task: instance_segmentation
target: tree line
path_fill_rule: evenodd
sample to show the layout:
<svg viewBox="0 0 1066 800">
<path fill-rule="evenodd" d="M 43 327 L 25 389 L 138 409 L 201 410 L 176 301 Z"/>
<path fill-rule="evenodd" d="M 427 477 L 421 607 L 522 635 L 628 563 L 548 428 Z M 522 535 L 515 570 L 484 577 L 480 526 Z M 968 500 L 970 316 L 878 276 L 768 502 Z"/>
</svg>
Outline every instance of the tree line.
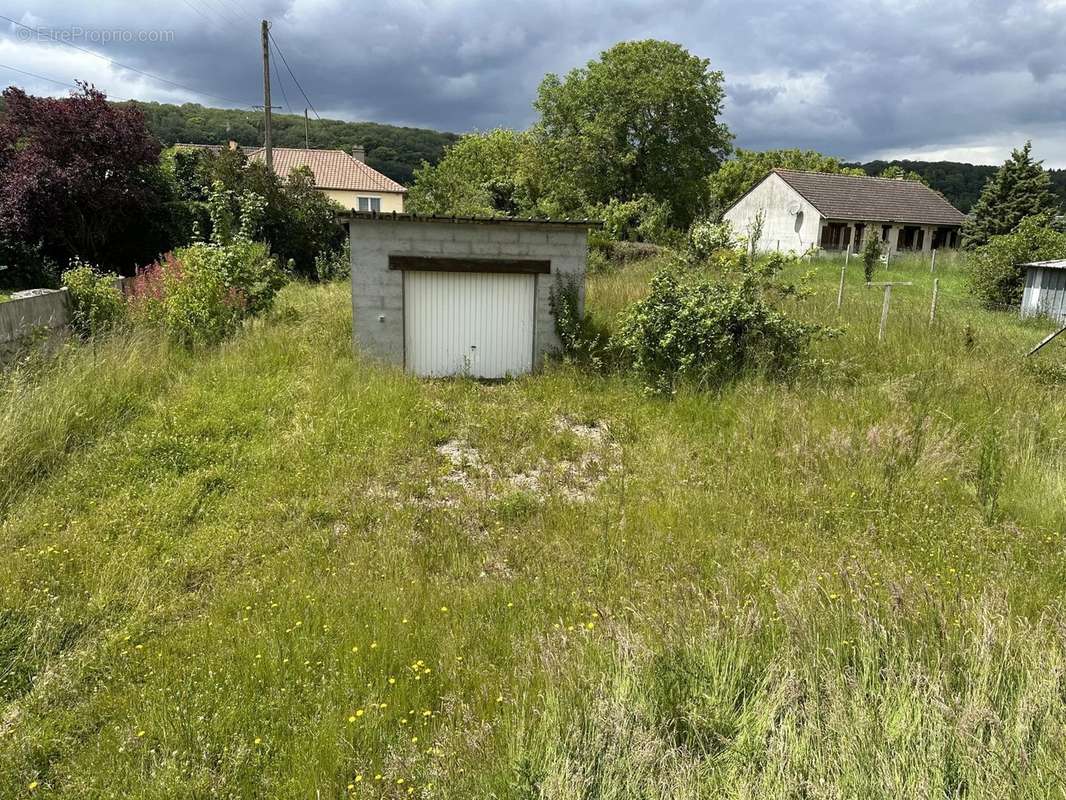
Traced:
<svg viewBox="0 0 1066 800">
<path fill-rule="evenodd" d="M 306 126 L 303 115 L 274 113 L 272 117 L 272 138 L 275 146 L 301 148 L 305 146 L 305 129 L 307 146 L 319 149 L 339 149 L 350 152 L 355 145 L 365 147 L 368 165 L 406 186 L 412 179 L 414 171 L 425 161 L 432 163 L 438 161 L 446 147 L 458 138 L 455 134 L 411 127 L 400 127 L 369 122 L 351 122 L 311 117 Z M 257 147 L 263 143 L 263 117 L 262 112 L 212 108 L 190 103 L 181 105 L 150 102 L 129 101 L 143 112 L 149 130 L 164 147 L 177 143 L 224 144 L 232 140 L 246 147 Z"/>
</svg>

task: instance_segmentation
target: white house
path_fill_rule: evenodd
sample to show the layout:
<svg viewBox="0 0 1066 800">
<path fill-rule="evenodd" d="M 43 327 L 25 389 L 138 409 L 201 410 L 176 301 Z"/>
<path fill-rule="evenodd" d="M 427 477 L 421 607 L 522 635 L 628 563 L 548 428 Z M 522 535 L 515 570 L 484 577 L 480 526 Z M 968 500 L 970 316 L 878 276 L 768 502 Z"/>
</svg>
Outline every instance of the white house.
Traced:
<svg viewBox="0 0 1066 800">
<path fill-rule="evenodd" d="M 959 246 L 959 230 L 966 218 L 939 193 L 917 181 L 774 169 L 731 206 L 722 217 L 741 233 L 750 233 L 761 216 L 761 234 L 756 246 L 759 250 L 803 253 L 814 247 L 829 250 L 860 250 L 867 236 L 878 235 L 886 252 L 913 251 L 922 252 Z"/>
</svg>

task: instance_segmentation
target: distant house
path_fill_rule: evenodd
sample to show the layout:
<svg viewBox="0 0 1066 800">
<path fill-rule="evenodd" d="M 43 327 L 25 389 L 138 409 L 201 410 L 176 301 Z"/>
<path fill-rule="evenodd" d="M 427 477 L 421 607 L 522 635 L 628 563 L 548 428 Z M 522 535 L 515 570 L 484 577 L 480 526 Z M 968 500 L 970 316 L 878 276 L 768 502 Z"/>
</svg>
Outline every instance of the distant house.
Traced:
<svg viewBox="0 0 1066 800">
<path fill-rule="evenodd" d="M 1035 316 L 1046 316 L 1066 323 L 1066 259 L 1027 263 L 1019 265 L 1027 270 L 1021 306 L 1022 317 Z"/>
<path fill-rule="evenodd" d="M 959 231 L 966 217 L 939 193 L 916 181 L 774 169 L 727 210 L 723 216 L 739 232 L 749 232 L 761 214 L 762 227 L 757 249 L 802 253 L 813 247 L 832 250 L 860 251 L 867 236 L 879 236 L 884 250 L 891 253 L 903 251 L 929 252 L 934 249 L 953 248 L 959 245 Z"/>
<path fill-rule="evenodd" d="M 364 148 L 356 146 L 351 154 L 341 150 L 308 149 L 276 147 L 272 148 L 273 169 L 279 177 L 285 178 L 298 167 L 307 166 L 314 176 L 316 188 L 348 209 L 358 211 L 403 212 L 406 188 L 366 164 Z M 231 142 L 228 149 L 242 149 L 249 161 L 265 161 L 264 148 L 241 148 L 235 142 Z M 203 149 L 218 152 L 225 149 L 225 145 L 177 144 L 178 148 Z"/>
</svg>

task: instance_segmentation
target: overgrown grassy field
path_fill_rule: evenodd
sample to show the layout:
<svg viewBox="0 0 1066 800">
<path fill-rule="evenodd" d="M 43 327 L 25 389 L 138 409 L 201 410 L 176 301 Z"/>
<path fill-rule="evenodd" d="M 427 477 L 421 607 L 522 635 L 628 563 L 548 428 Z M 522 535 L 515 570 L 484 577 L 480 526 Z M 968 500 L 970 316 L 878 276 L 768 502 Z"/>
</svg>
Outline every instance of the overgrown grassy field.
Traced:
<svg viewBox="0 0 1066 800">
<path fill-rule="evenodd" d="M 218 349 L 187 355 L 145 335 L 72 349 L 52 364 L 8 371 L 0 389 L 0 797 L 127 798 L 1063 798 L 1066 784 L 1066 464 L 1066 401 L 1054 370 L 1033 371 L 1021 357 L 1051 326 L 980 311 L 964 296 L 961 264 L 941 261 L 941 314 L 930 327 L 928 264 L 900 259 L 891 276 L 916 282 L 894 294 L 887 340 L 877 344 L 881 292 L 862 287 L 861 265 L 851 263 L 842 311 L 835 310 L 839 261 L 805 263 L 815 292 L 799 312 L 842 328 L 843 335 L 817 345 L 823 368 L 790 386 L 751 377 L 711 395 L 685 391 L 670 400 L 647 396 L 632 375 L 599 376 L 563 364 L 503 385 L 419 380 L 351 356 L 347 286 L 287 287 L 272 313 Z M 590 278 L 589 309 L 607 323 L 644 289 L 652 263 Z M 1062 365 L 1057 344 L 1036 358 Z"/>
</svg>

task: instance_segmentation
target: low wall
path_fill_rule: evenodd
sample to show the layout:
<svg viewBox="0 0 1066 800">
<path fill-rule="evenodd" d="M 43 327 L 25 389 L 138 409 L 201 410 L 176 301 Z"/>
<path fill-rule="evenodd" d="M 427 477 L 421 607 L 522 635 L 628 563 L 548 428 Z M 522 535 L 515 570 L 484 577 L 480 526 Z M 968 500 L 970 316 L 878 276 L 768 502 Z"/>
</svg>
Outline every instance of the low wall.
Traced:
<svg viewBox="0 0 1066 800">
<path fill-rule="evenodd" d="M 0 304 L 0 355 L 14 350 L 26 339 L 37 335 L 52 338 L 64 332 L 69 324 L 69 305 L 66 288 L 37 295 L 9 300 Z"/>
</svg>

